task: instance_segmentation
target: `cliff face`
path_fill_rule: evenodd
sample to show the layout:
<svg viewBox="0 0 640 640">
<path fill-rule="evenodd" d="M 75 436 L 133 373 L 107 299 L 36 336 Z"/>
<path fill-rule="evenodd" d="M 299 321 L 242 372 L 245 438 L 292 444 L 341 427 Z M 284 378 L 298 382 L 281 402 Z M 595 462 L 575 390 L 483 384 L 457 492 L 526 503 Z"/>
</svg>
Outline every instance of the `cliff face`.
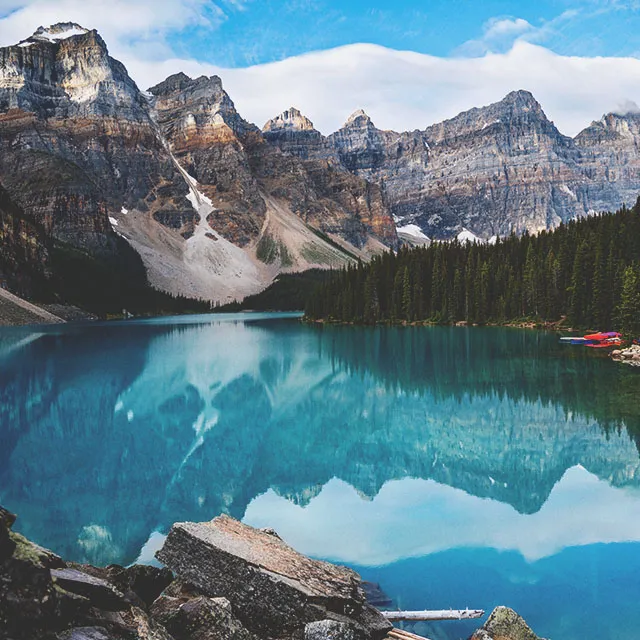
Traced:
<svg viewBox="0 0 640 640">
<path fill-rule="evenodd" d="M 16 45 L 0 49 L 0 175 L 5 186 L 19 205 L 41 223 L 54 239 L 96 252 L 111 252 L 113 236 L 107 215 L 124 207 L 143 206 L 145 199 L 153 201 L 153 208 L 171 207 L 174 196 L 183 208 L 191 209 L 183 197 L 188 191 L 160 140 L 148 112 L 146 101 L 121 64 L 109 56 L 106 45 L 97 33 L 69 23 L 39 30 L 28 39 Z"/>
<path fill-rule="evenodd" d="M 316 132 L 312 134 L 304 123 L 292 127 L 295 117 L 280 117 L 265 125 L 265 136 L 284 151 L 300 158 L 331 158 L 353 174 L 379 185 L 399 226 L 410 225 L 432 238 L 449 239 L 466 229 L 483 238 L 553 228 L 562 222 L 597 211 L 618 209 L 622 204 L 633 204 L 640 190 L 640 155 L 637 150 L 640 139 L 640 114 L 608 115 L 572 139 L 562 135 L 544 113 L 540 105 L 528 91 L 515 91 L 497 103 L 465 112 L 454 118 L 419 131 L 398 133 L 378 129 L 364 111 L 356 111 L 340 130 L 325 138 Z"/>
<path fill-rule="evenodd" d="M 161 129 L 178 161 L 197 181 L 203 192 L 212 200 L 214 209 L 207 219 L 211 227 L 239 246 L 246 246 L 274 236 L 269 230 L 273 209 L 279 206 L 291 212 L 306 224 L 326 234 L 333 234 L 357 249 L 365 248 L 372 232 L 393 247 L 396 242 L 395 229 L 379 188 L 351 174 L 336 163 L 316 159 L 315 145 L 321 148 L 327 143 L 310 121 L 293 109 L 270 122 L 263 132 L 241 118 L 218 77 L 192 79 L 178 73 L 150 90 L 155 97 L 154 106 Z M 280 237 L 287 255 L 295 254 L 295 240 Z M 290 153 L 286 141 L 297 146 L 301 153 Z M 283 146 L 268 143 L 283 140 Z"/>
<path fill-rule="evenodd" d="M 414 224 L 430 237 L 451 238 L 466 228 L 483 237 L 548 229 L 563 221 L 585 213 L 584 204 L 574 197 L 572 189 L 577 181 L 575 170 L 577 155 L 572 140 L 562 136 L 545 115 L 540 106 L 528 92 L 519 91 L 510 94 L 502 101 L 488 107 L 472 110 L 421 131 L 398 133 L 378 130 L 364 112 L 356 112 L 341 130 L 329 137 L 334 151 L 349 170 L 383 186 L 393 214 L 403 225 Z"/>
<path fill-rule="evenodd" d="M 266 208 L 250 166 L 248 156 L 242 144 L 254 136 L 259 136 L 259 131 L 240 117 L 232 101 L 223 89 L 220 78 L 203 76 L 194 80 L 183 74 L 176 74 L 150 90 L 159 126 L 178 162 L 198 183 L 203 192 L 212 199 L 216 208 L 210 222 L 225 238 L 240 246 L 245 246 L 259 234 L 264 220 Z"/>
<path fill-rule="evenodd" d="M 296 109 L 292 108 L 264 125 L 263 134 L 269 145 L 277 147 L 291 165 L 291 170 L 278 172 L 279 176 L 291 176 L 293 167 L 307 175 L 310 189 L 299 189 L 296 184 L 272 177 L 273 173 L 267 170 L 265 178 L 274 193 L 287 193 L 294 202 L 295 210 L 306 220 L 324 232 L 340 236 L 358 248 L 366 247 L 371 231 L 388 246 L 395 247 L 398 243 L 394 224 L 381 188 L 377 185 L 349 171 L 334 154 L 328 140 L 313 127 L 313 123 Z"/>
<path fill-rule="evenodd" d="M 0 50 L 0 180 L 17 207 L 44 229 L 47 239 L 95 255 L 117 257 L 116 231 L 141 255 L 151 284 L 170 293 L 221 301 L 236 299 L 265 288 L 281 270 L 299 270 L 311 267 L 338 267 L 397 243 L 396 231 L 380 189 L 335 163 L 296 159 L 269 144 L 258 128 L 242 119 L 218 77 L 193 79 L 177 73 L 143 95 L 121 64 L 109 56 L 106 45 L 98 33 L 68 22 L 36 30 L 30 38 Z"/>
<path fill-rule="evenodd" d="M 32 220 L 26 217 L 22 211 L 14 204 L 5 189 L 0 184 L 0 245 L 2 249 L 0 253 L 0 286 L 4 285 L 20 293 L 27 294 L 41 291 L 45 286 L 49 273 L 49 253 L 44 230 Z"/>
<path fill-rule="evenodd" d="M 632 113 L 621 115 L 611 113 L 604 116 L 600 121 L 594 122 L 575 137 L 575 143 L 580 154 L 580 164 L 584 179 L 586 196 L 590 209 L 597 211 L 613 209 L 614 205 L 633 204 L 639 195 L 640 187 L 640 114 Z"/>
</svg>

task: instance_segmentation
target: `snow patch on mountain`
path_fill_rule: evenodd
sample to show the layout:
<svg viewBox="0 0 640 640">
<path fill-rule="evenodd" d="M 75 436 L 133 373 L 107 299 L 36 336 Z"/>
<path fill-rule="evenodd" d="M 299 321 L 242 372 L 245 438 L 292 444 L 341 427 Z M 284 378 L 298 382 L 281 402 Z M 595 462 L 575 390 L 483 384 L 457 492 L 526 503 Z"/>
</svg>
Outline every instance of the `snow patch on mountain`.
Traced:
<svg viewBox="0 0 640 640">
<path fill-rule="evenodd" d="M 463 227 L 463 230 L 456 236 L 458 241 L 463 244 L 468 243 L 478 243 L 483 244 L 485 241 L 480 238 L 470 231 Z"/>
<path fill-rule="evenodd" d="M 424 245 L 431 242 L 430 238 L 425 234 L 423 232 L 419 226 L 415 224 L 405 224 L 407 225 L 400 226 L 396 228 L 397 233 L 400 238 L 412 244 Z"/>
<path fill-rule="evenodd" d="M 53 42 L 64 40 L 77 35 L 83 35 L 89 32 L 88 30 L 75 23 L 59 23 L 46 28 L 41 27 L 34 33 L 31 39 L 42 40 Z"/>
</svg>

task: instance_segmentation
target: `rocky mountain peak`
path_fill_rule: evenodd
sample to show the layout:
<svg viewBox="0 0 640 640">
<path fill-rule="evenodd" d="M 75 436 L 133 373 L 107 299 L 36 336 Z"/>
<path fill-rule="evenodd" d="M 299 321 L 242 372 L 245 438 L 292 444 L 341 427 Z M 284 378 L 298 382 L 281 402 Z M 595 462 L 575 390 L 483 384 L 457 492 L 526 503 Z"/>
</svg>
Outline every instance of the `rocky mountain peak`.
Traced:
<svg viewBox="0 0 640 640">
<path fill-rule="evenodd" d="M 202 94 L 206 94 L 215 97 L 220 97 L 224 91 L 220 77 L 215 75 L 210 77 L 204 75 L 194 79 L 181 71 L 168 77 L 160 83 L 149 89 L 149 92 L 155 96 L 169 96 L 176 93 L 197 91 Z"/>
<path fill-rule="evenodd" d="M 185 130 L 198 130 L 225 125 L 236 135 L 240 136 L 249 131 L 257 130 L 257 128 L 244 121 L 237 112 L 233 102 L 224 89 L 220 78 L 215 75 L 210 77 L 204 76 L 193 79 L 182 72 L 171 76 L 148 91 L 155 97 L 155 107 L 161 122 L 173 121 L 175 125 Z"/>
<path fill-rule="evenodd" d="M 40 40 L 52 42 L 56 42 L 62 40 L 75 36 L 89 34 L 89 30 L 76 23 L 70 22 L 62 22 L 46 27 L 40 26 L 29 39 L 36 40 Z"/>
<path fill-rule="evenodd" d="M 524 90 L 517 90 L 509 93 L 500 102 L 506 105 L 511 105 L 522 110 L 527 111 L 533 109 L 541 109 L 540 105 L 531 92 Z"/>
<path fill-rule="evenodd" d="M 74 22 L 61 22 L 48 27 L 41 27 L 31 36 L 17 45 L 0 48 L 0 111 L 16 108 L 36 114 L 40 117 L 115 117 L 121 120 L 147 121 L 146 104 L 137 87 L 122 64 L 109 56 L 107 46 L 96 30 L 89 30 Z"/>
<path fill-rule="evenodd" d="M 621 144 L 625 146 L 628 145 L 635 147 L 636 141 L 640 136 L 640 113 L 633 111 L 628 111 L 625 113 L 619 113 L 613 112 L 606 114 L 599 120 L 593 122 L 576 136 L 575 141 L 580 147 L 604 144 L 613 145 Z"/>
<path fill-rule="evenodd" d="M 269 121 L 263 126 L 263 132 L 272 132 L 285 130 L 298 131 L 315 131 L 313 123 L 296 108 L 292 107 Z"/>
<path fill-rule="evenodd" d="M 356 128 L 359 127 L 374 127 L 373 123 L 371 119 L 366 112 L 362 109 L 358 109 L 348 118 L 343 128 L 352 127 Z"/>
</svg>

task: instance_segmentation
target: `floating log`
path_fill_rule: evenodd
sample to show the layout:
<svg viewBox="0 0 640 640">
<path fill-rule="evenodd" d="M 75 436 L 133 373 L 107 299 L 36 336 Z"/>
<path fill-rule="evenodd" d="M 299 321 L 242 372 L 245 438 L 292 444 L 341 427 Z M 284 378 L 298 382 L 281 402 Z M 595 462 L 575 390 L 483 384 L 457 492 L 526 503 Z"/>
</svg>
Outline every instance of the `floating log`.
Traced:
<svg viewBox="0 0 640 640">
<path fill-rule="evenodd" d="M 391 621 L 428 621 L 451 620 L 460 620 L 481 618 L 484 614 L 484 610 L 472 610 L 467 609 L 463 610 L 405 611 L 381 611 L 384 617 Z"/>
<path fill-rule="evenodd" d="M 403 630 L 394 628 L 393 630 L 388 633 L 386 640 L 428 640 L 430 639 Z"/>
</svg>

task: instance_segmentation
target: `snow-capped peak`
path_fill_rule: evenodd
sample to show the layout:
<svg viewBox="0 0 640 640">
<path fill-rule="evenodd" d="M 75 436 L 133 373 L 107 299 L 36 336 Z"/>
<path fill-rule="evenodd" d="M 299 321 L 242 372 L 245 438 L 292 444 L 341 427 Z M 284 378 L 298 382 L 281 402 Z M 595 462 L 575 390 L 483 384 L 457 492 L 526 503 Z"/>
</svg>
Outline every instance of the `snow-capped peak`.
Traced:
<svg viewBox="0 0 640 640">
<path fill-rule="evenodd" d="M 31 37 L 30 40 L 38 40 L 51 42 L 55 42 L 69 38 L 74 36 L 83 35 L 90 31 L 75 23 L 67 22 L 65 23 L 58 23 L 46 28 L 41 26 Z"/>
</svg>

